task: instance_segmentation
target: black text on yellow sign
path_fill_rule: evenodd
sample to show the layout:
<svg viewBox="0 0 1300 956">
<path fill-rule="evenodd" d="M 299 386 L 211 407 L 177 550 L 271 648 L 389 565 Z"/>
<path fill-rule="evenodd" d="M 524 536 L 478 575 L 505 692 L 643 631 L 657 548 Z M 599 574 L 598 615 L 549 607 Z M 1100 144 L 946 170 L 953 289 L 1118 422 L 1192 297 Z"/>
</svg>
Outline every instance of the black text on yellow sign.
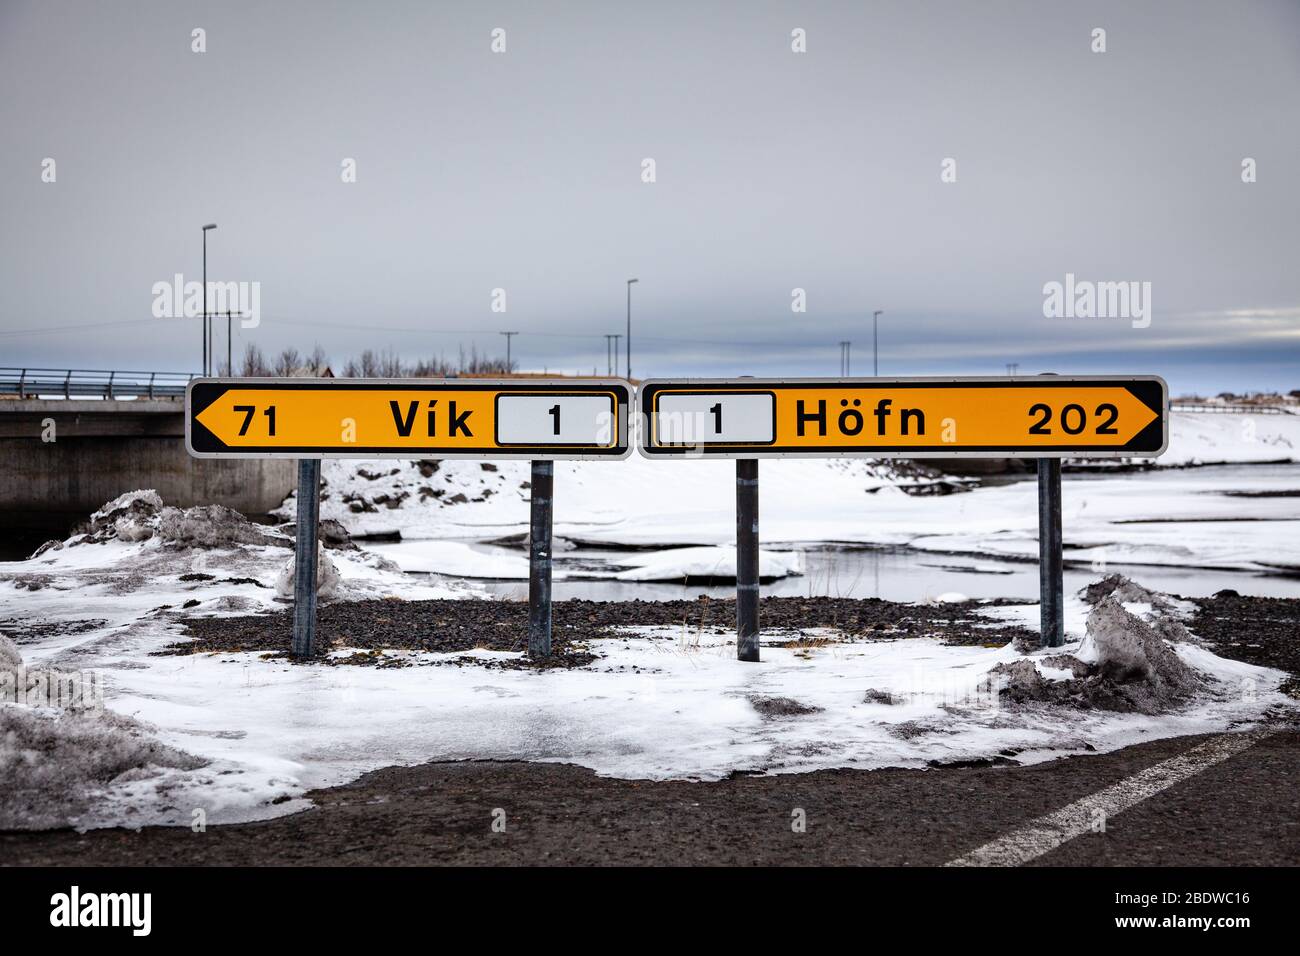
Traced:
<svg viewBox="0 0 1300 956">
<path fill-rule="evenodd" d="M 647 457 L 1066 457 L 1154 457 L 1163 453 L 1167 444 L 1167 385 L 1158 377 L 1039 376 L 1022 378 L 1000 378 L 650 380 L 642 383 L 637 393 L 643 424 L 641 450 Z"/>
<path fill-rule="evenodd" d="M 540 460 L 626 457 L 630 450 L 628 424 L 631 386 L 618 380 L 481 380 L 435 379 L 387 380 L 204 379 L 193 382 L 187 392 L 187 447 L 195 457 L 404 457 L 424 455 L 448 458 L 527 458 Z"/>
</svg>

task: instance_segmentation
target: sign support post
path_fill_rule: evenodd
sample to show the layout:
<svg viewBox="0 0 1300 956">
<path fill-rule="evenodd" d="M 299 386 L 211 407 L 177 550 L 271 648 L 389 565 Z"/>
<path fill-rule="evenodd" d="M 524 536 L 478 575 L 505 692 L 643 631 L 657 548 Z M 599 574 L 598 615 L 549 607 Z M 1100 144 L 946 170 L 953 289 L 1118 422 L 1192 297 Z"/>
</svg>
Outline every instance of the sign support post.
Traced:
<svg viewBox="0 0 1300 956">
<path fill-rule="evenodd" d="M 531 467 L 530 506 L 529 602 L 528 653 L 533 660 L 549 658 L 551 653 L 552 609 L 552 558 L 553 490 L 554 462 L 534 460 Z"/>
<path fill-rule="evenodd" d="M 297 515 L 295 549 L 294 607 L 293 616 L 292 655 L 298 658 L 309 658 L 312 654 L 316 624 L 318 544 L 321 462 L 320 458 L 303 458 L 298 461 Z"/>
<path fill-rule="evenodd" d="M 1063 619 L 1063 549 L 1061 511 L 1061 460 L 1041 458 L 1037 460 L 1038 480 L 1039 561 L 1040 583 L 1040 621 L 1041 645 L 1049 647 L 1058 647 L 1064 644 Z"/>
<path fill-rule="evenodd" d="M 756 662 L 760 660 L 759 597 L 759 513 L 758 460 L 754 458 L 741 458 L 736 460 L 736 592 L 737 636 L 737 657 L 739 661 Z"/>
</svg>

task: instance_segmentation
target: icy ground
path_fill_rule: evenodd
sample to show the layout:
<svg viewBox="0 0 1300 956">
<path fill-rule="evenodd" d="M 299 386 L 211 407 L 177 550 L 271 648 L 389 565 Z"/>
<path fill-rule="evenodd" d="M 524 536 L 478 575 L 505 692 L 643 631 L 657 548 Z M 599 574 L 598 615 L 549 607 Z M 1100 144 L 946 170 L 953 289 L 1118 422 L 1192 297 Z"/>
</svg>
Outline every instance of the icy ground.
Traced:
<svg viewBox="0 0 1300 956">
<path fill-rule="evenodd" d="M 1022 763 L 1175 735 L 1249 726 L 1271 709 L 1293 706 L 1278 690 L 1282 672 L 1222 660 L 1190 640 L 1170 646 L 1204 681 L 1193 698 L 1156 715 L 1037 703 L 1009 705 L 988 691 L 992 669 L 1028 660 L 1044 683 L 1066 681 L 1069 671 L 1009 646 L 949 647 L 927 638 L 882 642 L 841 642 L 832 634 L 766 635 L 762 664 L 739 664 L 729 635 L 645 629 L 593 644 L 599 660 L 584 668 L 543 672 L 445 664 L 453 655 L 391 653 L 411 667 L 294 665 L 248 653 L 153 656 L 182 637 L 185 617 L 274 608 L 291 555 L 281 535 L 242 528 L 232 537 L 213 534 L 212 516 L 166 511 L 141 517 L 129 510 L 90 537 L 0 568 L 0 630 L 15 639 L 25 667 L 102 675 L 108 717 L 0 702 L 0 826 L 191 824 L 199 808 L 212 823 L 264 818 L 301 809 L 306 790 L 345 782 L 378 767 L 467 757 L 568 761 L 622 777 L 718 778 L 736 770 L 791 772 L 821 768 L 903 766 L 1012 756 Z M 1257 478 L 1238 470 L 1230 484 L 1206 471 L 1120 474 L 1066 483 L 1064 518 L 1067 557 L 1116 563 L 1279 570 L 1300 567 L 1295 474 L 1262 469 Z M 865 542 L 986 555 L 1031 556 L 1037 539 L 1033 484 L 1026 482 L 949 495 L 911 496 L 900 490 L 945 484 L 880 462 L 763 461 L 762 532 L 765 543 Z M 477 565 L 478 577 L 512 576 L 524 560 L 506 568 L 454 538 L 485 542 L 521 535 L 527 518 L 527 463 L 329 461 L 323 513 L 356 533 L 397 532 L 422 544 L 398 560 L 436 570 Z M 700 573 L 723 573 L 734 532 L 734 471 L 731 462 L 649 462 L 636 456 L 623 463 L 560 463 L 556 470 L 556 534 L 577 543 L 693 547 L 689 552 L 633 552 L 618 574 L 679 577 L 686 561 Z M 1300 417 L 1176 416 L 1169 462 L 1296 459 Z M 341 599 L 461 597 L 479 593 L 469 584 L 428 584 L 406 573 L 377 551 L 326 550 L 333 592 Z M 1066 652 L 1088 658 L 1083 603 L 1069 599 Z M 1037 625 L 1036 606 L 987 609 L 989 618 Z M 797 553 L 772 551 L 771 572 L 797 573 Z"/>
<path fill-rule="evenodd" d="M 1291 706 L 1278 689 L 1284 673 L 1223 660 L 1190 641 L 1172 646 L 1207 682 L 1195 697 L 1167 713 L 1148 715 L 1042 704 L 1007 705 L 990 689 L 989 671 L 999 665 L 1042 658 L 1007 646 L 955 647 L 925 637 L 887 642 L 835 642 L 835 634 L 767 635 L 762 664 L 738 663 L 731 636 L 671 629 L 638 630 L 592 644 L 600 659 L 585 668 L 542 672 L 445 663 L 458 655 L 481 660 L 515 656 L 481 651 L 466 655 L 389 652 L 407 667 L 298 665 L 245 653 L 152 656 L 181 637 L 184 615 L 243 612 L 275 605 L 272 584 L 289 552 L 274 547 L 179 548 L 153 540 L 63 547 L 0 570 L 6 621 L 0 623 L 17 641 L 26 666 L 101 673 L 109 712 L 155 728 L 142 742 L 179 757 L 156 765 L 140 758 L 118 777 L 96 777 L 93 760 L 36 774 L 56 754 L 33 741 L 62 733 L 47 722 L 36 735 L 30 725 L 51 716 L 20 704 L 0 704 L 0 715 L 19 730 L 0 740 L 0 779 L 14 780 L 16 770 L 58 783 L 63 804 L 42 803 L 44 816 L 26 818 L 4 802 L 14 795 L 0 786 L 0 818 L 5 826 L 191 824 L 198 808 L 210 823 L 266 818 L 303 808 L 306 789 L 343 783 L 382 766 L 438 760 L 495 758 L 572 762 L 619 777 L 716 779 L 737 770 L 779 773 L 838 767 L 904 767 L 1006 756 L 1028 763 L 1070 753 L 1110 750 L 1142 740 L 1248 726 L 1270 709 Z M 335 552 L 344 594 L 416 598 L 448 595 L 373 563 L 363 552 Z M 1082 655 L 1085 606 L 1070 600 L 1066 652 Z M 990 619 L 1036 621 L 1035 607 L 989 608 Z M 1049 682 L 1068 676 L 1054 664 L 1037 670 Z M 212 580 L 180 582 L 180 574 L 213 574 Z M 51 820 L 52 806 L 71 807 L 60 820 Z M 79 785 L 86 799 L 66 799 Z"/>
<path fill-rule="evenodd" d="M 1281 467 L 1124 472 L 1066 479 L 1063 500 L 1063 527 L 1067 560 L 1098 566 L 1141 565 L 1290 573 L 1300 569 L 1300 465 Z M 760 462 L 761 540 L 774 551 L 805 543 L 863 544 L 1002 558 L 1031 558 L 1037 551 L 1036 483 L 1030 479 L 953 494 L 911 494 L 907 491 L 952 488 L 951 480 L 896 471 L 889 461 L 777 459 Z M 474 577 L 515 577 L 525 574 L 522 562 L 495 562 L 465 544 L 519 538 L 528 528 L 528 462 L 496 463 L 332 460 L 326 462 L 322 514 L 341 522 L 354 535 L 399 534 L 404 542 L 422 542 L 384 552 L 408 569 Z M 577 545 L 607 547 L 728 547 L 734 542 L 734 464 L 729 461 L 649 461 L 636 454 L 624 462 L 557 462 L 554 525 L 557 538 Z M 1300 415 L 1183 414 L 1173 415 L 1170 450 L 1160 464 L 1300 460 Z M 676 554 L 656 559 L 658 580 L 680 579 L 701 555 Z M 620 555 L 607 574 L 648 580 Z M 673 558 L 692 558 L 689 567 L 673 568 Z M 707 559 L 726 565 L 727 555 L 719 550 Z M 292 516 L 292 498 L 281 513 Z"/>
</svg>

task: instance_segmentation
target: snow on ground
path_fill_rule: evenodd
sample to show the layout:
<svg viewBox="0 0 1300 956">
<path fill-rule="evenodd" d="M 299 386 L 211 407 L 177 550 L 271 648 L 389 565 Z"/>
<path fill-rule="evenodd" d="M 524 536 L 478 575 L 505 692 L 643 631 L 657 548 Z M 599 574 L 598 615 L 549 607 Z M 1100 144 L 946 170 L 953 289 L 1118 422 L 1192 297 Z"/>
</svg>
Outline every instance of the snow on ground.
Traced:
<svg viewBox="0 0 1300 956">
<path fill-rule="evenodd" d="M 631 566 L 613 575 L 618 581 L 658 582 L 716 578 L 735 579 L 737 564 L 735 545 L 721 545 L 714 547 L 692 547 L 620 556 L 617 562 Z M 776 552 L 759 550 L 759 574 L 762 581 L 803 574 L 803 555 L 800 551 Z"/>
<path fill-rule="evenodd" d="M 27 665 L 101 673 L 109 712 L 156 728 L 150 745 L 203 760 L 195 769 L 179 761 L 101 782 L 87 807 L 67 821 L 81 828 L 158 823 L 189 825 L 200 807 L 210 823 L 266 818 L 303 808 L 306 789 L 343 783 L 382 766 L 457 759 L 509 759 L 571 762 L 618 777 L 716 779 L 738 770 L 794 772 L 837 767 L 921 767 L 932 761 L 987 759 L 1013 750 L 1024 763 L 1180 734 L 1217 731 L 1254 722 L 1269 708 L 1285 704 L 1278 671 L 1224 661 L 1196 646 L 1179 646 L 1177 652 L 1211 681 L 1208 690 L 1174 713 L 1150 716 L 1052 706 L 1007 706 L 985 691 L 991 668 L 1023 658 L 1014 647 L 950 647 L 928 638 L 884 642 L 826 643 L 814 632 L 787 646 L 769 634 L 760 665 L 736 662 L 732 636 L 670 628 L 634 629 L 622 638 L 593 642 L 600 659 L 585 668 L 543 671 L 445 665 L 454 657 L 504 660 L 516 655 L 482 652 L 465 655 L 387 652 L 411 667 L 297 665 L 248 653 L 153 656 L 182 635 L 178 605 L 199 601 L 188 613 L 235 613 L 273 605 L 269 590 L 238 579 L 268 580 L 289 554 L 282 548 L 176 549 L 151 540 L 64 547 L 28 561 L 0 566 L 0 596 Z M 354 552 L 334 552 L 345 589 L 357 595 L 448 596 L 448 589 L 421 584 Z M 1083 606 L 1072 597 L 1067 615 L 1071 652 L 1079 650 Z M 29 624 L 53 619 L 82 624 L 48 636 Z M 774 698 L 796 701 L 798 713 L 774 717 L 765 703 Z M 1035 607 L 993 609 L 991 617 L 1037 619 Z M 28 758 L 0 747 L 0 764 Z M 214 580 L 180 582 L 180 574 L 213 574 Z"/>
<path fill-rule="evenodd" d="M 485 549 L 463 541 L 426 540 L 394 544 L 366 542 L 366 548 L 391 560 L 403 571 L 424 574 L 437 574 L 470 579 L 525 580 L 529 577 L 529 563 L 526 550 L 507 551 L 502 548 Z"/>
<path fill-rule="evenodd" d="M 473 579 L 526 580 L 530 574 L 527 552 L 493 548 L 462 541 L 417 540 L 399 544 L 367 543 L 366 550 L 373 551 L 391 560 L 404 571 Z M 734 579 L 736 572 L 735 545 L 721 545 L 713 547 L 686 547 L 647 552 L 621 553 L 598 566 L 573 569 L 555 568 L 553 579 L 610 579 L 622 581 L 679 582 L 688 579 Z M 779 552 L 760 550 L 760 578 L 771 580 L 804 573 L 802 553 L 797 551 Z M 562 550 L 563 541 L 556 541 L 557 550 Z"/>
<path fill-rule="evenodd" d="M 27 666 L 103 674 L 110 726 L 86 726 L 21 704 L 1 703 L 0 772 L 37 767 L 46 743 L 109 740 L 115 753 L 172 755 L 102 782 L 85 809 L 60 809 L 76 827 L 190 823 L 197 807 L 213 822 L 263 818 L 300 809 L 306 789 L 345 782 L 378 767 L 443 759 L 525 759 L 572 762 L 618 777 L 719 778 L 738 769 L 789 772 L 835 767 L 923 766 L 932 761 L 986 759 L 1011 750 L 1021 762 L 1248 724 L 1288 700 L 1277 692 L 1282 673 L 1223 660 L 1194 644 L 1176 644 L 1176 654 L 1205 677 L 1209 687 L 1188 705 L 1158 716 L 1047 706 L 1007 707 L 983 691 L 991 669 L 1023 658 L 1013 647 L 949 647 L 925 638 L 890 642 L 766 644 L 761 665 L 737 663 L 731 637 L 664 629 L 634 631 L 595 647 L 602 656 L 587 668 L 547 671 L 445 666 L 451 655 L 403 654 L 411 667 L 301 666 L 248 654 L 152 656 L 181 637 L 183 615 L 245 613 L 277 607 L 275 584 L 293 554 L 279 542 L 204 543 L 211 516 L 175 512 L 113 518 L 100 515 L 121 537 L 75 539 L 26 561 L 0 564 L 0 628 L 15 636 Z M 509 578 L 527 567 L 522 550 L 509 562 L 467 544 L 516 537 L 527 530 L 528 463 L 327 461 L 324 512 L 356 533 L 399 532 L 409 544 L 372 551 L 330 550 L 342 597 L 440 598 L 483 593 L 468 585 L 411 577 L 384 554 L 412 569 Z M 1115 474 L 1066 482 L 1064 516 L 1067 559 L 1258 570 L 1300 567 L 1300 521 L 1294 509 L 1295 472 L 1262 469 L 1257 477 L 1236 470 L 1229 484 L 1210 470 Z M 919 483 L 876 461 L 762 461 L 762 533 L 765 543 L 860 542 L 977 555 L 1028 557 L 1036 552 L 1035 485 L 1023 482 L 949 495 L 911 497 L 900 486 Z M 618 554 L 617 573 L 653 574 L 723 566 L 734 535 L 734 465 L 728 461 L 650 462 L 637 455 L 624 462 L 558 463 L 555 534 L 578 544 L 692 546 L 690 551 Z M 1295 458 L 1294 421 L 1257 415 L 1252 435 L 1237 416 L 1176 415 L 1169 462 Z M 1067 602 L 1067 653 L 1081 654 L 1086 607 L 1074 597 Z M 1035 605 L 987 609 L 989 619 L 1038 623 Z M 761 703 L 773 697 L 796 701 L 802 714 L 775 717 Z M 1052 682 L 1066 679 L 1062 668 L 1046 663 L 1037 672 Z M 770 561 L 797 561 L 797 552 L 771 552 Z M 49 776 L 70 788 L 78 778 Z"/>
<path fill-rule="evenodd" d="M 1063 527 L 1067 559 L 1097 565 L 1154 565 L 1264 571 L 1300 569 L 1300 519 L 1293 494 L 1300 489 L 1300 467 L 1247 469 L 1178 469 L 1066 477 L 1063 500 Z M 762 542 L 775 546 L 814 542 L 855 543 L 1004 558 L 1033 558 L 1037 548 L 1036 484 L 1033 480 L 986 486 L 967 493 L 919 496 L 906 494 L 868 461 L 779 459 L 760 462 Z M 729 461 L 651 461 L 635 455 L 624 462 L 561 462 L 556 464 L 554 533 L 575 543 L 602 546 L 716 546 L 734 543 L 734 464 Z M 378 478 L 377 462 L 325 461 L 327 487 L 321 513 L 341 521 L 353 534 L 399 533 L 403 540 L 488 541 L 526 534 L 528 514 L 527 462 L 503 462 L 489 473 L 473 462 L 447 461 L 429 478 L 411 461 L 389 461 Z M 457 574 L 458 556 L 444 551 L 445 567 L 430 559 L 421 569 Z"/>
<path fill-rule="evenodd" d="M 1176 412 L 1171 413 L 1169 449 L 1157 462 L 1164 467 L 1210 464 L 1283 461 L 1300 462 L 1300 415 L 1288 412 L 1276 414 L 1201 413 Z"/>
</svg>

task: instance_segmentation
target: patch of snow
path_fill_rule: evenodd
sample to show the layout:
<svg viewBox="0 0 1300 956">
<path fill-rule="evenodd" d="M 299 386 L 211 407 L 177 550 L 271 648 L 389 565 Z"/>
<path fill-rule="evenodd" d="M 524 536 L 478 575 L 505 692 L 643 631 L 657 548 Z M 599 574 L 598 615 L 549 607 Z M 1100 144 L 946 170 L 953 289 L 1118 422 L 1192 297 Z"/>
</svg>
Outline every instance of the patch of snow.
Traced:
<svg viewBox="0 0 1300 956">
<path fill-rule="evenodd" d="M 618 581 L 658 582 L 710 578 L 735 579 L 737 563 L 736 548 L 730 544 L 711 547 L 689 547 L 620 556 L 617 563 L 632 566 L 613 575 Z M 802 551 L 776 552 L 759 549 L 759 574 L 761 579 L 768 580 L 803 574 L 804 567 Z"/>
</svg>

